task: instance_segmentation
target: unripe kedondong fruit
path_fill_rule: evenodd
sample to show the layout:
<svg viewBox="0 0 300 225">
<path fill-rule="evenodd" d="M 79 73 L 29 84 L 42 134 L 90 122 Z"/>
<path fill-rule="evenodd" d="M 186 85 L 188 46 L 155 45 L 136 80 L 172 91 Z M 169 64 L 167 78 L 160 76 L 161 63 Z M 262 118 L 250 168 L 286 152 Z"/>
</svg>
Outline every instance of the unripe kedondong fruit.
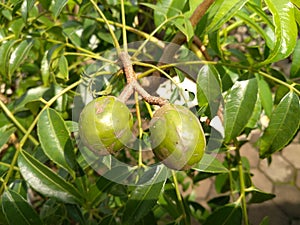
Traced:
<svg viewBox="0 0 300 225">
<path fill-rule="evenodd" d="M 155 155 L 161 162 L 171 169 L 180 170 L 185 170 L 190 168 L 201 160 L 205 151 L 206 143 L 204 132 L 198 118 L 187 108 L 183 106 L 170 104 L 166 104 L 156 111 L 154 114 L 150 124 L 150 133 L 151 131 L 150 139 L 152 148 Z"/>
<path fill-rule="evenodd" d="M 132 136 L 131 129 L 133 125 L 133 120 L 132 115 L 126 105 L 113 96 L 104 96 L 93 100 L 86 105 L 80 115 L 79 122 L 79 131 L 80 139 L 84 145 L 94 152 L 100 155 L 105 155 L 116 152 L 122 149 L 128 143 Z"/>
</svg>

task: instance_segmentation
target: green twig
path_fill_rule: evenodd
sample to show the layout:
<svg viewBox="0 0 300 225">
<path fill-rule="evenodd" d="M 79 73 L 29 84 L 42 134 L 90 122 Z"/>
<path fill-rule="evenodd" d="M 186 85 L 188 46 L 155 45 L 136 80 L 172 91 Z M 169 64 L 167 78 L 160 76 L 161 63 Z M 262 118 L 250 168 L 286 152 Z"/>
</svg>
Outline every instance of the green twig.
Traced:
<svg viewBox="0 0 300 225">
<path fill-rule="evenodd" d="M 19 130 L 25 134 L 27 131 L 19 122 L 6 106 L 0 99 L 0 106 L 8 117 L 16 126 Z M 29 135 L 29 137 L 28 137 L 32 142 L 35 146 L 39 145 L 39 143 L 33 136 Z"/>
<path fill-rule="evenodd" d="M 238 160 L 238 168 L 240 183 L 240 197 L 242 204 L 242 208 L 244 219 L 244 223 L 245 225 L 249 225 L 249 222 L 247 210 L 246 194 L 245 190 L 246 190 L 245 184 L 244 171 L 240 155 L 239 148 L 237 148 L 236 151 L 237 156 Z"/>
<path fill-rule="evenodd" d="M 109 22 L 103 13 L 98 6 L 94 1 L 95 0 L 90 0 L 90 1 L 93 5 L 96 10 L 99 14 L 106 24 L 109 31 L 111 35 L 113 42 L 118 54 L 121 52 L 121 49 L 115 34 L 113 31 Z"/>
<path fill-rule="evenodd" d="M 173 169 L 172 171 L 172 175 L 175 188 L 176 195 L 182 212 L 183 213 L 181 217 L 182 218 L 184 219 L 184 224 L 188 225 L 189 224 L 185 209 L 181 194 L 179 188 L 178 182 L 177 180 L 176 173 Z"/>
<path fill-rule="evenodd" d="M 127 41 L 126 26 L 125 10 L 124 4 L 124 0 L 121 0 L 121 7 L 122 23 L 122 27 L 123 43 L 123 48 L 125 52 L 128 52 L 127 45 Z"/>
</svg>

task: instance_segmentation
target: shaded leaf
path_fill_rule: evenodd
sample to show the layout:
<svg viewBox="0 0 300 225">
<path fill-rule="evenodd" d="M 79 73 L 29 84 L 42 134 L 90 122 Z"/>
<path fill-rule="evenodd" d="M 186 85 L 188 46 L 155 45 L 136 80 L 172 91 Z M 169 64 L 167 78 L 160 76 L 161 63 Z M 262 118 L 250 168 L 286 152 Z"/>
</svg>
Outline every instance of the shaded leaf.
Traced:
<svg viewBox="0 0 300 225">
<path fill-rule="evenodd" d="M 225 111 L 224 116 L 225 138 L 225 142 L 228 142 L 233 139 L 237 137 L 243 130 L 247 124 L 252 115 L 255 105 L 257 98 L 257 94 L 258 88 L 256 79 L 249 79 L 251 80 L 240 81 L 236 82 L 225 98 Z"/>
<path fill-rule="evenodd" d="M 0 129 L 0 150 L 4 144 L 7 143 L 7 142 L 12 134 L 16 131 L 16 128 L 14 127 L 8 128 L 9 126 L 10 125 L 2 127 Z"/>
<path fill-rule="evenodd" d="M 13 191 L 8 189 L 3 193 L 2 198 L 2 208 L 6 218 L 9 224 L 14 225 L 16 224 L 21 225 L 38 225 L 42 224 L 42 222 L 39 217 L 37 213 L 34 210 L 22 196 L 17 193 Z"/>
<path fill-rule="evenodd" d="M 167 176 L 167 169 L 163 166 L 158 166 L 155 173 L 150 181 L 145 185 L 137 186 L 132 192 L 128 201 L 127 201 L 123 215 L 123 224 L 133 224 L 137 222 L 146 215 L 147 215 L 156 203 L 163 187 Z"/>
<path fill-rule="evenodd" d="M 251 197 L 249 201 L 247 202 L 250 203 L 261 203 L 265 201 L 269 200 L 275 197 L 277 195 L 270 193 L 266 193 L 261 191 L 257 189 L 252 189 L 251 191 L 247 191 L 247 193 L 251 193 Z"/>
<path fill-rule="evenodd" d="M 268 126 L 259 140 L 258 144 L 260 153 L 260 157 L 264 158 L 267 157 L 273 153 L 280 150 L 289 143 L 289 142 L 293 137 L 296 132 L 299 128 L 300 120 L 300 105 L 298 96 L 293 92 L 288 92 L 282 99 L 277 106 L 273 112 L 271 116 L 270 121 Z"/>
<path fill-rule="evenodd" d="M 203 157 L 199 163 L 195 166 L 192 169 L 197 171 L 209 173 L 226 173 L 228 172 L 227 168 L 223 166 L 224 165 L 213 156 L 210 154 L 205 153 Z"/>
<path fill-rule="evenodd" d="M 294 8 L 292 3 L 288 0 L 264 0 L 273 16 L 273 20 L 275 27 L 275 41 L 274 39 L 275 44 L 273 49 L 271 49 L 271 52 L 267 59 L 260 64 L 267 64 L 273 62 L 278 61 L 289 56 L 292 52 L 296 44 L 297 38 L 297 25 L 294 16 Z"/>
<path fill-rule="evenodd" d="M 270 223 L 269 221 L 269 217 L 267 216 L 263 218 L 259 225 L 269 225 Z"/>
<path fill-rule="evenodd" d="M 74 148 L 72 142 L 70 138 L 70 134 L 65 124 L 63 119 L 61 117 L 54 109 L 49 108 L 43 112 L 40 117 L 37 124 L 39 140 L 44 151 L 47 156 L 48 157 L 57 164 L 66 170 L 74 177 L 75 175 L 73 168 L 75 164 L 75 159 Z"/>
<path fill-rule="evenodd" d="M 207 219 L 204 223 L 203 225 L 237 225 L 242 224 L 242 210 L 240 206 L 236 204 L 230 204 L 219 208 L 209 215 Z"/>
<path fill-rule="evenodd" d="M 49 197 L 53 197 L 63 202 L 68 203 L 78 203 L 82 202 L 82 197 L 80 193 L 76 190 L 74 186 L 61 177 L 55 173 L 49 168 L 34 158 L 28 153 L 22 150 L 18 159 L 18 164 L 22 175 L 25 180 L 37 191 L 44 195 Z"/>
<path fill-rule="evenodd" d="M 295 78 L 300 77 L 300 40 L 298 40 L 292 57 L 292 62 L 290 72 L 290 78 Z"/>
</svg>

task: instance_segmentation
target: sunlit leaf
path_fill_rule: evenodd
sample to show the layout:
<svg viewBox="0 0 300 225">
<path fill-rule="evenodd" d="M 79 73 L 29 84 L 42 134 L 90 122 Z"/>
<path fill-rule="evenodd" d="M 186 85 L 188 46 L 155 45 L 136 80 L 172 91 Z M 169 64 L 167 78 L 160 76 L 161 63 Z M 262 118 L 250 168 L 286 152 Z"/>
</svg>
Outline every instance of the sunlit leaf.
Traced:
<svg viewBox="0 0 300 225">
<path fill-rule="evenodd" d="M 267 59 L 260 64 L 265 64 L 277 61 L 282 59 L 290 55 L 295 47 L 297 38 L 297 26 L 294 15 L 294 7 L 292 3 L 288 0 L 265 0 L 266 5 L 267 3 L 268 8 L 272 14 L 275 27 L 275 43 L 274 47 L 271 51 Z"/>
<path fill-rule="evenodd" d="M 220 102 L 222 96 L 221 91 L 222 90 L 220 76 L 217 70 L 213 66 L 205 65 L 200 70 L 198 74 L 197 81 L 197 98 L 199 106 L 207 108 L 209 112 L 211 117 L 215 116 L 219 108 Z"/>
<path fill-rule="evenodd" d="M 245 127 L 252 115 L 255 105 L 257 97 L 257 93 L 258 89 L 256 79 L 249 79 L 251 80 L 240 81 L 236 82 L 225 98 L 225 111 L 224 115 L 225 137 L 225 142 L 228 142 L 239 135 Z"/>
<path fill-rule="evenodd" d="M 34 189 L 44 195 L 49 197 L 53 197 L 63 202 L 70 203 L 78 203 L 82 202 L 82 198 L 81 194 L 76 190 L 72 184 L 68 182 L 36 159 L 28 153 L 24 151 L 22 151 L 18 159 L 18 163 L 21 173 L 23 177 L 32 187 Z"/>
<path fill-rule="evenodd" d="M 75 156 L 74 153 L 74 148 L 72 142 L 70 138 L 70 134 L 63 120 L 59 114 L 55 110 L 51 109 L 46 109 L 41 115 L 38 121 L 37 127 L 38 129 L 38 134 L 41 145 L 46 155 L 57 164 L 69 172 L 73 176 L 75 176 L 73 169 Z"/>
<path fill-rule="evenodd" d="M 293 92 L 289 92 L 279 103 L 273 112 L 271 116 L 270 121 L 268 126 L 259 140 L 259 145 L 260 157 L 264 158 L 267 157 L 273 153 L 280 150 L 289 143 L 289 142 L 293 137 L 296 132 L 299 128 L 300 122 L 300 104 L 298 96 Z"/>
<path fill-rule="evenodd" d="M 227 168 L 223 166 L 221 162 L 216 159 L 213 155 L 207 154 L 205 153 L 203 157 L 199 163 L 195 166 L 194 165 L 192 169 L 197 171 L 209 173 L 226 173 L 228 172 Z"/>
<path fill-rule="evenodd" d="M 66 4 L 67 4 L 68 0 L 53 0 L 51 4 L 50 9 L 54 15 L 55 18 L 57 18 Z"/>
<path fill-rule="evenodd" d="M 29 39 L 21 42 L 12 53 L 9 60 L 9 76 L 11 76 L 14 72 L 15 70 L 19 68 L 20 64 L 26 59 L 28 55 L 30 50 L 33 46 L 33 40 L 29 40 Z"/>
<path fill-rule="evenodd" d="M 211 22 L 208 26 L 207 28 L 208 32 L 212 32 L 218 29 L 226 22 L 238 12 L 245 4 L 248 0 L 234 0 L 226 1 L 227 0 L 223 1 L 218 10 L 213 17 L 212 21 Z"/>
</svg>

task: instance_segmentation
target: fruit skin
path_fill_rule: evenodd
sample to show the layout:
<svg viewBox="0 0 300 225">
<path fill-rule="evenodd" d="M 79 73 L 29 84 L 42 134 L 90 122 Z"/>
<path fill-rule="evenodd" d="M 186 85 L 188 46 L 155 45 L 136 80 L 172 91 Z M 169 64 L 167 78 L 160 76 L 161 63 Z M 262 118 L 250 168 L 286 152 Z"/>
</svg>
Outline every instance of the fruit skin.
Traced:
<svg viewBox="0 0 300 225">
<path fill-rule="evenodd" d="M 107 155 L 111 153 L 114 153 L 122 149 L 128 143 L 132 136 L 131 130 L 133 125 L 133 118 L 127 106 L 123 102 L 119 101 L 116 97 L 112 96 L 102 96 L 90 102 L 85 106 L 80 115 L 79 122 L 79 131 L 80 139 L 84 145 L 94 152 L 100 155 Z"/>
<path fill-rule="evenodd" d="M 150 140 L 152 149 L 156 157 L 169 168 L 177 170 L 187 170 L 202 159 L 206 145 L 205 136 L 201 125 L 197 117 L 187 108 L 183 106 L 170 104 L 166 104 L 155 112 L 150 123 L 150 133 L 151 131 Z"/>
</svg>

